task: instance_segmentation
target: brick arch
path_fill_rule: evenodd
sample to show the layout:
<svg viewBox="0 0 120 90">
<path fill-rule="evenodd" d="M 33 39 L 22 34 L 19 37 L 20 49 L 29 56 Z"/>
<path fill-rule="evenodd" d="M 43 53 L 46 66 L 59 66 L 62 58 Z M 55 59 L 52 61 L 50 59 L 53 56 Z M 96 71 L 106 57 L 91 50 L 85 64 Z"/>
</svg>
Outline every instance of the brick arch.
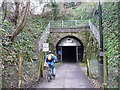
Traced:
<svg viewBox="0 0 120 90">
<path fill-rule="evenodd" d="M 67 36 L 72 36 L 78 38 L 83 44 L 85 47 L 85 42 L 86 42 L 83 37 L 84 35 L 81 33 L 51 33 L 50 35 L 52 43 L 53 41 L 54 43 L 54 47 L 56 47 L 57 43 L 63 38 Z"/>
<path fill-rule="evenodd" d="M 74 62 L 80 62 L 78 61 L 82 62 L 83 60 L 84 50 L 84 46 L 82 42 L 78 37 L 71 35 L 65 36 L 63 35 L 62 37 L 58 39 L 56 45 L 55 43 L 56 47 L 55 45 L 56 51 L 56 55 L 57 53 L 58 60 L 62 60 L 64 62 L 68 61 L 71 62 L 71 61 Z M 67 38 L 71 38 L 79 42 L 77 43 L 80 43 L 80 46 L 60 46 L 58 45 L 62 42 L 61 41 L 66 39 Z M 73 53 L 69 53 L 69 55 L 72 56 L 68 58 L 68 57 L 66 53 L 71 52 L 72 49 Z M 61 53 L 61 55 L 58 54 L 59 50 Z M 78 56 L 78 52 L 79 50 L 79 54 Z"/>
<path fill-rule="evenodd" d="M 58 46 L 58 45 L 63 39 L 68 38 L 72 38 L 76 40 L 80 43 L 83 48 L 84 46 L 81 40 L 78 38 L 74 36 L 68 36 L 70 35 L 66 36 L 62 38 L 57 42 L 56 46 Z"/>
</svg>

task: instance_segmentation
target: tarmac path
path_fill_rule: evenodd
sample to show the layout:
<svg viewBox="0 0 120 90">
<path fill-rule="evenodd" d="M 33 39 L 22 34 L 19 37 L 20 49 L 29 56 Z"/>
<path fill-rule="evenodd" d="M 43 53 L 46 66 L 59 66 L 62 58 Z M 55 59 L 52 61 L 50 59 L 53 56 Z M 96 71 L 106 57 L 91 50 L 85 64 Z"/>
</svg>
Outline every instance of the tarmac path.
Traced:
<svg viewBox="0 0 120 90">
<path fill-rule="evenodd" d="M 47 80 L 46 80 L 41 84 L 40 84 L 35 88 L 95 88 L 95 87 L 87 77 L 83 71 L 81 69 L 76 63 L 63 63 L 62 65 L 57 68 L 56 72 L 56 76 L 55 80 L 50 81 L 52 82 L 47 82 Z"/>
</svg>

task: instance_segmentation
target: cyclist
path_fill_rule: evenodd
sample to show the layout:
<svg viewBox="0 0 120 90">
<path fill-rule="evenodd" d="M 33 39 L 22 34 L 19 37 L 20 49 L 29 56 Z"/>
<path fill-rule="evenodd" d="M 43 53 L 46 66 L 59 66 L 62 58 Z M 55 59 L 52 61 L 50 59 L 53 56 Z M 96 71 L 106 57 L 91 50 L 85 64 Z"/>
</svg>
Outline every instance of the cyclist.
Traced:
<svg viewBox="0 0 120 90">
<path fill-rule="evenodd" d="M 55 76 L 55 62 L 57 62 L 57 59 L 55 55 L 51 53 L 53 52 L 49 51 L 48 50 L 48 55 L 46 55 L 45 62 L 47 63 L 50 68 L 51 65 L 52 69 L 52 75 Z"/>
</svg>

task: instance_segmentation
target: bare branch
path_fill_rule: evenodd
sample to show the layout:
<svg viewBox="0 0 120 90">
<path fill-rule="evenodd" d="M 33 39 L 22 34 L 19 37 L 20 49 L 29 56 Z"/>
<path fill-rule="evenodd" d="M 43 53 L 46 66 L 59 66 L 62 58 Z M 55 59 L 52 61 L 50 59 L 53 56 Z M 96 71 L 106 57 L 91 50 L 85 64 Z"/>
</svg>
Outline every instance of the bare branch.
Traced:
<svg viewBox="0 0 120 90">
<path fill-rule="evenodd" d="M 2 2 L 2 9 L 4 14 L 3 18 L 3 22 L 6 18 L 7 14 L 7 4 L 6 0 Z"/>
<path fill-rule="evenodd" d="M 29 13 L 30 2 L 31 1 L 27 0 L 24 14 L 21 21 L 19 26 L 18 26 L 12 34 L 11 39 L 10 37 L 11 41 L 23 30 L 23 29 L 26 23 L 27 18 Z"/>
</svg>

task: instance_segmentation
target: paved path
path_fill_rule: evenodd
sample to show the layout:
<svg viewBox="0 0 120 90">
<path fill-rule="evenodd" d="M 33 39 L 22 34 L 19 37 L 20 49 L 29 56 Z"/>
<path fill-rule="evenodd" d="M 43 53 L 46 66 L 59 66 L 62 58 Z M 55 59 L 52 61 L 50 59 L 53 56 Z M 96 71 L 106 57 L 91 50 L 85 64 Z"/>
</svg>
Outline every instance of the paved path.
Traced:
<svg viewBox="0 0 120 90">
<path fill-rule="evenodd" d="M 47 82 L 46 80 L 41 84 L 39 84 L 37 88 L 94 88 L 94 86 L 89 80 L 85 74 L 77 64 L 73 63 L 65 63 L 63 64 L 59 67 L 57 68 L 56 73 L 56 79 L 51 81 L 52 82 Z"/>
</svg>

